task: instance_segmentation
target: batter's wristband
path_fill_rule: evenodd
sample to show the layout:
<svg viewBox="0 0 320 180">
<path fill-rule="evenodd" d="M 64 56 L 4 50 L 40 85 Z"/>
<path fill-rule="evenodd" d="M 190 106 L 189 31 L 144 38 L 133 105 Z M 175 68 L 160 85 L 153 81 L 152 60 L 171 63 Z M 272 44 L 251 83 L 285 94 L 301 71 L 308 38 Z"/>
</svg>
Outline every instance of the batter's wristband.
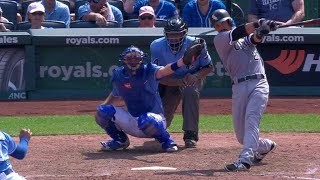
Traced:
<svg viewBox="0 0 320 180">
<path fill-rule="evenodd" d="M 175 70 L 179 69 L 178 64 L 177 62 L 173 63 L 172 62 L 171 66 L 170 66 L 172 71 L 177 71 Z"/>
</svg>

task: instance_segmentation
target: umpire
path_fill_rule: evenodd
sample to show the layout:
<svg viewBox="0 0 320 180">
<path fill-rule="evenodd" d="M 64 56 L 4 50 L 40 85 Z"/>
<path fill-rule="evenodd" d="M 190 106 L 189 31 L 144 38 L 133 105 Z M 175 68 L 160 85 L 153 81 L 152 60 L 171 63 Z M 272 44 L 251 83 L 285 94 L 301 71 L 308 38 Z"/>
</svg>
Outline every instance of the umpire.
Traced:
<svg viewBox="0 0 320 180">
<path fill-rule="evenodd" d="M 173 119 L 174 114 L 181 100 L 182 100 L 182 106 L 183 126 L 185 146 L 189 148 L 195 147 L 198 140 L 199 122 L 199 103 L 200 91 L 204 84 L 205 78 L 209 73 L 213 71 L 213 67 L 210 55 L 208 54 L 206 45 L 204 40 L 196 39 L 195 37 L 187 36 L 188 28 L 186 23 L 179 17 L 175 17 L 168 20 L 167 21 L 164 28 L 164 37 L 154 40 L 151 44 L 150 48 L 152 57 L 151 56 L 152 62 L 158 65 L 165 66 L 166 64 L 173 63 L 182 58 L 187 48 L 194 44 L 201 43 L 203 47 L 200 55 L 195 58 L 195 62 L 188 67 L 179 68 L 174 74 L 161 80 L 160 82 L 159 89 L 160 94 L 164 108 L 165 117 L 167 121 L 167 127 L 169 127 Z"/>
</svg>

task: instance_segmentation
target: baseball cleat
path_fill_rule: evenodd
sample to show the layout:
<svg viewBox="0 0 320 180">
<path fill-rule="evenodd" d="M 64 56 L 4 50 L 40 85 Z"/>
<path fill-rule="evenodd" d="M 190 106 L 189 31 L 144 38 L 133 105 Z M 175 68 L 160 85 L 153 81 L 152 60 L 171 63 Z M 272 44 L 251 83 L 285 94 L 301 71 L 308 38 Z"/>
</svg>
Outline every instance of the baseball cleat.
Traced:
<svg viewBox="0 0 320 180">
<path fill-rule="evenodd" d="M 250 168 L 250 164 L 242 162 L 239 160 L 237 161 L 232 164 L 226 165 L 224 168 L 225 170 L 230 172 L 241 171 L 248 171 Z"/>
<path fill-rule="evenodd" d="M 185 142 L 185 147 L 188 148 L 195 148 L 197 146 L 197 142 L 195 140 L 191 139 L 186 139 Z"/>
<path fill-rule="evenodd" d="M 101 148 L 102 151 L 108 151 L 112 150 L 125 149 L 130 145 L 129 139 L 126 140 L 126 141 L 122 143 L 123 142 L 113 140 L 105 141 L 106 142 L 101 142 L 102 147 Z"/>
<path fill-rule="evenodd" d="M 184 132 L 184 136 L 183 138 L 185 142 L 185 147 L 188 148 L 195 148 L 197 144 L 198 138 L 198 132 L 194 131 L 186 131 Z"/>
<path fill-rule="evenodd" d="M 258 163 L 259 163 L 265 158 L 268 153 L 272 152 L 276 149 L 277 145 L 274 141 L 271 145 L 271 147 L 269 151 L 265 153 L 256 153 L 254 156 L 253 163 L 257 164 Z"/>
<path fill-rule="evenodd" d="M 163 143 L 162 145 L 162 149 L 166 152 L 177 152 L 178 150 L 178 148 L 176 144 L 173 140 L 169 139 L 171 140 L 167 140 L 169 141 Z"/>
</svg>

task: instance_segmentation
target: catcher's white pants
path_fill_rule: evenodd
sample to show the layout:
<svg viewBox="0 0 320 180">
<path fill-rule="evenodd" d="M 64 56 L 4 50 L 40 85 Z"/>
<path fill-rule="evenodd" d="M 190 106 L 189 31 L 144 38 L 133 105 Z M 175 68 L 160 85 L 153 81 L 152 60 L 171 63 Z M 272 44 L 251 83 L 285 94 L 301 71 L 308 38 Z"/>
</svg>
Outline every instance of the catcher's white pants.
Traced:
<svg viewBox="0 0 320 180">
<path fill-rule="evenodd" d="M 138 120 L 137 122 L 138 117 L 133 117 L 128 111 L 124 109 L 119 107 L 115 107 L 116 112 L 115 114 L 115 118 L 114 122 L 117 128 L 125 133 L 135 137 L 144 138 L 150 138 L 141 131 L 138 127 Z M 162 122 L 163 123 L 163 127 L 166 128 L 166 120 L 163 114 L 159 114 L 151 113 L 153 117 L 155 117 L 157 120 Z"/>
</svg>

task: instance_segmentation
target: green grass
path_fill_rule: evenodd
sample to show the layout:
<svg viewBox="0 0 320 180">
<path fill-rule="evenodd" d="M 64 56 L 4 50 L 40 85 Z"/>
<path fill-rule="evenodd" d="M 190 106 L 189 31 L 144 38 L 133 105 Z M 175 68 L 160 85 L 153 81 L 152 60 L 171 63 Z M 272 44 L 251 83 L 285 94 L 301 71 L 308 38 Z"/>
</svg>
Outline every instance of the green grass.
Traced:
<svg viewBox="0 0 320 180">
<path fill-rule="evenodd" d="M 39 116 L 17 117 L 0 117 L 0 129 L 14 136 L 18 135 L 20 128 L 30 128 L 34 135 L 53 135 L 76 134 L 100 134 L 105 132 L 96 124 L 92 115 L 82 115 L 80 116 Z M 260 127 L 262 132 L 320 132 L 320 115 L 316 114 L 264 114 Z M 200 132 L 233 132 L 233 124 L 231 115 L 224 115 L 204 116 L 204 115 L 200 117 Z M 176 115 L 169 129 L 170 132 L 182 132 L 181 128 L 182 126 L 182 115 Z"/>
</svg>

